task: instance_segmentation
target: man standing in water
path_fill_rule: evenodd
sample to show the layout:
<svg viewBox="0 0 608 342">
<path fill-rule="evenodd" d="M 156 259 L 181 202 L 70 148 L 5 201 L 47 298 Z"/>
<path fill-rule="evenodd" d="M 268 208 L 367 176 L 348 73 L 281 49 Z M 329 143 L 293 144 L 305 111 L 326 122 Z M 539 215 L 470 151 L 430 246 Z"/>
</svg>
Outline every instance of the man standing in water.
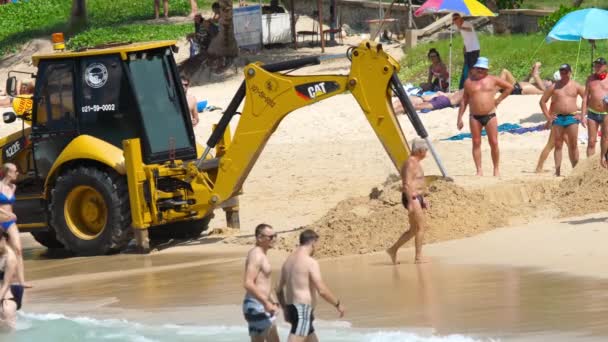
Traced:
<svg viewBox="0 0 608 342">
<path fill-rule="evenodd" d="M 307 229 L 300 234 L 298 247 L 286 260 L 282 267 L 280 280 L 277 290 L 277 295 L 284 311 L 285 320 L 291 324 L 288 342 L 309 342 L 318 341 L 313 325 L 317 291 L 323 299 L 336 308 L 341 319 L 345 311 L 340 300 L 336 298 L 323 281 L 319 264 L 313 257 L 319 237 L 314 231 Z"/>
<path fill-rule="evenodd" d="M 243 303 L 243 313 L 245 318 L 248 323 L 249 333 L 252 342 L 278 342 L 279 340 L 277 329 L 274 323 L 275 317 L 278 307 L 271 299 L 271 266 L 267 256 L 267 251 L 272 248 L 277 236 L 270 225 L 264 224 L 260 224 L 255 228 L 256 246 L 250 250 L 247 256 L 244 282 L 244 286 L 246 293 Z"/>
<path fill-rule="evenodd" d="M 425 184 L 424 175 L 421 165 L 421 162 L 426 156 L 428 149 L 426 142 L 423 139 L 417 138 L 413 140 L 410 156 L 404 164 L 401 171 L 402 185 L 402 201 L 403 205 L 408 212 L 409 222 L 410 228 L 400 236 L 398 240 L 389 248 L 386 251 L 389 255 L 393 264 L 397 264 L 397 250 L 413 237 L 415 237 L 415 263 L 422 263 L 427 261 L 422 256 L 422 248 L 425 229 L 425 222 L 423 209 L 427 209 L 428 203 L 423 196 Z"/>
<path fill-rule="evenodd" d="M 546 90 L 540 101 L 540 106 L 542 111 L 549 123 L 552 123 L 552 133 L 555 139 L 554 156 L 556 172 L 556 176 L 561 176 L 562 149 L 564 141 L 563 134 L 567 134 L 569 156 L 572 167 L 575 167 L 579 159 L 578 146 L 578 124 L 582 123 L 585 128 L 585 124 L 580 113 L 577 113 L 578 109 L 577 104 L 577 96 L 584 98 L 585 88 L 575 81 L 571 79 L 571 68 L 569 64 L 562 64 L 559 69 L 561 79 Z M 549 110 L 547 107 L 547 102 L 551 98 L 551 105 Z"/>
<path fill-rule="evenodd" d="M 598 128 L 601 128 L 602 135 L 600 142 L 601 150 L 603 153 L 600 157 L 600 161 L 602 166 L 606 167 L 606 158 L 605 153 L 608 148 L 608 122 L 606 118 L 608 111 L 605 100 L 608 101 L 608 73 L 607 62 L 604 58 L 600 57 L 593 62 L 594 73 L 587 79 L 582 105 L 582 114 L 587 116 L 588 136 L 587 157 L 592 156 L 595 152 L 595 147 L 597 140 L 597 136 Z"/>
<path fill-rule="evenodd" d="M 463 98 L 459 110 L 457 123 L 457 127 L 460 131 L 464 126 L 462 118 L 467 106 L 470 106 L 470 114 L 469 123 L 472 136 L 472 152 L 477 176 L 482 176 L 483 174 L 481 163 L 481 145 L 482 129 L 485 127 L 491 151 L 493 166 L 493 176 L 499 176 L 499 162 L 498 127 L 496 115 L 496 108 L 506 97 L 510 95 L 513 89 L 513 85 L 504 80 L 494 76 L 488 75 L 489 63 L 488 59 L 484 57 L 479 57 L 471 72 L 470 77 L 465 81 Z M 503 89 L 501 95 L 495 99 L 497 88 Z"/>
</svg>

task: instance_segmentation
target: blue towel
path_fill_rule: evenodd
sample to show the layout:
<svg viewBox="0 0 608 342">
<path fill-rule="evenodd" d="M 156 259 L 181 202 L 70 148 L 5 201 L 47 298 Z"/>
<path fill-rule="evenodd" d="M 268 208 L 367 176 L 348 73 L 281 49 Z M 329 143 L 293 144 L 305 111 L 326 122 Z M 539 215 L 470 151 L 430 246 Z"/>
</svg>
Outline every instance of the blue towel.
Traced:
<svg viewBox="0 0 608 342">
<path fill-rule="evenodd" d="M 208 105 L 208 101 L 206 100 L 201 101 L 197 102 L 197 110 L 199 113 L 203 111 Z"/>
<path fill-rule="evenodd" d="M 523 127 L 517 124 L 506 123 L 498 126 L 498 132 L 500 133 L 504 132 L 514 134 L 522 134 L 530 132 L 540 131 L 544 130 L 545 124 L 541 124 L 536 126 L 530 127 Z M 448 138 L 441 140 L 457 141 L 467 139 L 473 136 L 469 133 L 461 133 Z M 486 136 L 487 134 L 484 128 L 482 131 L 482 136 Z"/>
</svg>

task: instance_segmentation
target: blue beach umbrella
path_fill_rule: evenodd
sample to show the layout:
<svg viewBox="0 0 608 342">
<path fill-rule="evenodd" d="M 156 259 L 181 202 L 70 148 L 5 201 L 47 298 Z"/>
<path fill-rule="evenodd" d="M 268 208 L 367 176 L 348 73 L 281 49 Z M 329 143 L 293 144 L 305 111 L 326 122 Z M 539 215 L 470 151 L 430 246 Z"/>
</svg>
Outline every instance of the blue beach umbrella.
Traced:
<svg viewBox="0 0 608 342">
<path fill-rule="evenodd" d="M 591 41 L 591 60 L 594 60 L 595 47 L 594 40 L 608 39 L 608 11 L 595 8 L 589 8 L 571 12 L 560 19 L 550 31 L 546 38 L 547 44 L 556 41 L 579 41 L 579 53 L 580 51 L 580 42 L 584 39 Z M 578 55 L 577 57 L 577 65 L 578 63 Z M 575 67 L 575 75 L 576 73 L 576 65 Z"/>
<path fill-rule="evenodd" d="M 608 11 L 595 8 L 589 8 L 575 11 L 567 14 L 559 20 L 546 37 L 546 41 L 549 43 L 556 40 L 563 41 L 579 41 L 582 39 L 594 40 L 603 39 L 608 39 Z"/>
</svg>

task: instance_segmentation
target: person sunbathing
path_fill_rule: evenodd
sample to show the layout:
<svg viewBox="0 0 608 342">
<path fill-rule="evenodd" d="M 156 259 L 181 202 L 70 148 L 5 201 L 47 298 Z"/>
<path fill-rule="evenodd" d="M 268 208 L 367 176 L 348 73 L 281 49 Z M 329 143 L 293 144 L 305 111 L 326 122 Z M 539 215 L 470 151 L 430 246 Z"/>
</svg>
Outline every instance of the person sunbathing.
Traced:
<svg viewBox="0 0 608 342">
<path fill-rule="evenodd" d="M 539 71 L 541 66 L 541 62 L 536 62 L 532 67 L 530 72 L 526 78 L 522 81 L 517 81 L 509 70 L 505 69 L 502 70 L 499 77 L 504 80 L 510 83 L 514 88 L 510 95 L 542 95 L 546 89 L 552 85 L 554 81 L 548 80 L 542 80 Z M 533 83 L 530 81 L 534 81 Z"/>
<path fill-rule="evenodd" d="M 420 111 L 420 110 L 425 111 L 437 110 L 449 107 L 458 106 L 462 100 L 463 95 L 463 91 L 461 90 L 452 93 L 438 92 L 432 95 L 418 96 L 408 96 L 415 110 Z M 393 99 L 393 107 L 396 114 L 403 114 L 404 110 L 398 98 Z"/>
</svg>

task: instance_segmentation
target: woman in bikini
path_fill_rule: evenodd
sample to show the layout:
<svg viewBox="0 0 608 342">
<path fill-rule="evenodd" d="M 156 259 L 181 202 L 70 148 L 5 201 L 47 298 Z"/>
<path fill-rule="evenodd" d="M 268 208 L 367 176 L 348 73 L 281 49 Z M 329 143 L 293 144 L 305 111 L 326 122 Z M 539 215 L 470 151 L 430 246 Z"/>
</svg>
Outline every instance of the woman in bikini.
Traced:
<svg viewBox="0 0 608 342">
<path fill-rule="evenodd" d="M 16 222 L 17 222 L 17 218 L 13 211 L 12 205 L 14 204 L 15 200 L 16 185 L 14 183 L 17 179 L 18 173 L 16 165 L 10 163 L 6 163 L 1 167 L 0 184 L 0 223 L 2 230 L 2 232 L 8 234 L 8 243 L 15 253 L 17 257 L 17 275 L 18 283 L 26 287 L 32 287 L 25 283 L 22 249 L 20 238 L 20 234 Z"/>
<path fill-rule="evenodd" d="M 11 285 L 11 282 L 17 272 L 17 258 L 14 252 L 7 244 L 8 235 L 3 231 L 0 234 L 0 279 L 1 283 L 0 290 L 0 330 L 14 330 L 16 323 L 16 311 L 21 308 L 23 293 L 23 287 L 20 285 Z"/>
<path fill-rule="evenodd" d="M 426 91 L 438 91 L 447 92 L 449 89 L 449 74 L 448 70 L 446 66 L 442 61 L 440 55 L 436 49 L 432 48 L 429 51 L 427 55 L 432 64 L 429 67 L 428 82 L 421 84 L 421 88 Z"/>
</svg>

